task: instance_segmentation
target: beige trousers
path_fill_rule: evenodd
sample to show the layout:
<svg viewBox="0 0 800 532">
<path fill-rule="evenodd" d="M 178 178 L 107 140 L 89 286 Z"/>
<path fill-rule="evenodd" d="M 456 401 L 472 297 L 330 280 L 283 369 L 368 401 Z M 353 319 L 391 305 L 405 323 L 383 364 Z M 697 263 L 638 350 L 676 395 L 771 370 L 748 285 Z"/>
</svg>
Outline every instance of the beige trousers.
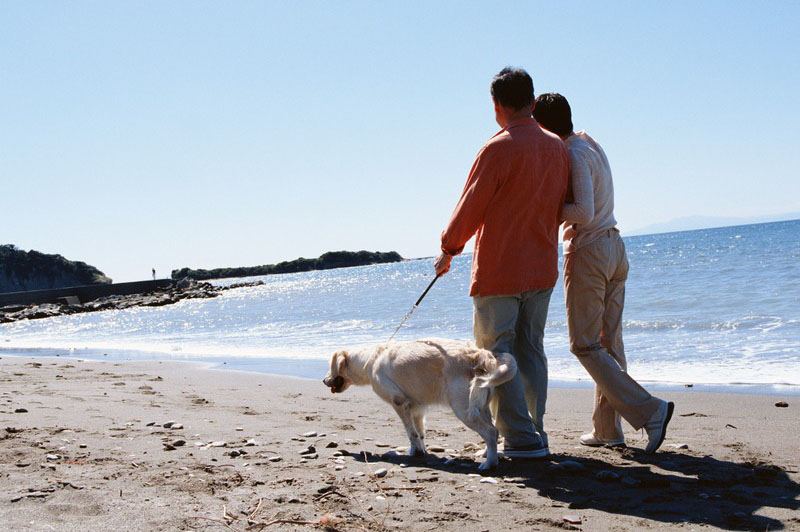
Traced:
<svg viewBox="0 0 800 532">
<path fill-rule="evenodd" d="M 565 255 L 564 272 L 567 317 L 570 340 L 570 348 L 595 382 L 595 400 L 592 421 L 595 436 L 602 440 L 619 440 L 624 438 L 620 419 L 620 415 L 636 429 L 641 428 L 652 416 L 662 401 L 652 396 L 627 373 L 622 334 L 622 317 L 626 281 L 629 267 L 624 243 L 617 230 L 611 229 L 592 242 Z"/>
</svg>

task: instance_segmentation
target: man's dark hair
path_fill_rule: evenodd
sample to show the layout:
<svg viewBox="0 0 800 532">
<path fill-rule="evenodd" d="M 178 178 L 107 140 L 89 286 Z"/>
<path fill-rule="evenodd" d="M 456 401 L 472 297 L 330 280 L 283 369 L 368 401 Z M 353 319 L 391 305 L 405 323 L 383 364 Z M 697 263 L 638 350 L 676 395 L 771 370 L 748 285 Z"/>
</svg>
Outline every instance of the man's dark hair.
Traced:
<svg viewBox="0 0 800 532">
<path fill-rule="evenodd" d="M 569 135 L 573 130 L 570 105 L 565 97 L 557 93 L 547 93 L 541 95 L 537 98 L 533 113 L 535 120 L 544 128 L 562 137 Z"/>
<path fill-rule="evenodd" d="M 491 94 L 495 102 L 505 107 L 519 110 L 525 107 L 530 107 L 533 102 L 534 95 L 534 91 L 532 79 L 525 70 L 520 68 L 506 67 L 499 72 L 493 79 L 491 85 Z"/>
</svg>

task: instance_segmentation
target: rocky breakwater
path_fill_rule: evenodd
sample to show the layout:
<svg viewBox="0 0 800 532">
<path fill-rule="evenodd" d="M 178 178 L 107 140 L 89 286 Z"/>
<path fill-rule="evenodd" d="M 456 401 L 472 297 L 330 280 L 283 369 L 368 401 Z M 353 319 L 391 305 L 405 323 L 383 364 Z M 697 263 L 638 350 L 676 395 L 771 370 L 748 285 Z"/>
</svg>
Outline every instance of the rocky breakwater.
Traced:
<svg viewBox="0 0 800 532">
<path fill-rule="evenodd" d="M 172 304 L 185 299 L 211 298 L 219 296 L 223 291 L 238 288 L 263 285 L 263 281 L 237 283 L 227 286 L 218 286 L 205 282 L 199 282 L 189 279 L 185 279 L 174 283 L 168 288 L 140 294 L 108 296 L 81 304 L 48 303 L 36 305 L 0 307 L 0 323 L 5 323 L 28 319 L 37 319 L 88 312 L 108 310 L 119 310 L 138 306 L 154 307 Z"/>
</svg>

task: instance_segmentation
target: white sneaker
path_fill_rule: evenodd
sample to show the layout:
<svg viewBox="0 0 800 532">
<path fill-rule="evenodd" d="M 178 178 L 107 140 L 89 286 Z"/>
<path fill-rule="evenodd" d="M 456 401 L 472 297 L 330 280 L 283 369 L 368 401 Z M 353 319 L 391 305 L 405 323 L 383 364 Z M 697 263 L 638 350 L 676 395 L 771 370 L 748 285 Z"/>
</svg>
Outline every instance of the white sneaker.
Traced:
<svg viewBox="0 0 800 532">
<path fill-rule="evenodd" d="M 654 453 L 661 445 L 665 439 L 667 427 L 670 421 L 674 411 L 674 403 L 662 401 L 662 403 L 650 419 L 645 423 L 644 428 L 648 436 L 648 443 L 645 449 L 646 453 Z"/>
<path fill-rule="evenodd" d="M 603 440 L 595 436 L 594 433 L 589 433 L 581 436 L 579 439 L 580 444 L 589 447 L 600 447 L 602 446 L 622 448 L 627 447 L 624 438 L 617 440 Z"/>
</svg>

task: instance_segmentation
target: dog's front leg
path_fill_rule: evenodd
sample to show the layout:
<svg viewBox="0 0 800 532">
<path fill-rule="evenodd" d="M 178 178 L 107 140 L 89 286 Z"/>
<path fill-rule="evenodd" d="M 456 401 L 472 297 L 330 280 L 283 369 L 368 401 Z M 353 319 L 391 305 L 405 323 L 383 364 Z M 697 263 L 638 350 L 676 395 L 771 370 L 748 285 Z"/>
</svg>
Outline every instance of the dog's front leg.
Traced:
<svg viewBox="0 0 800 532">
<path fill-rule="evenodd" d="M 427 452 L 425 445 L 425 433 L 426 433 L 424 417 L 424 413 L 422 409 L 417 408 L 412 411 L 412 419 L 417 435 L 419 436 L 420 448 L 422 452 L 421 454 L 426 454 Z"/>
<path fill-rule="evenodd" d="M 408 400 L 397 396 L 393 401 L 392 404 L 403 423 L 406 429 L 410 444 L 409 451 L 410 456 L 424 455 L 426 451 L 421 438 L 415 426 L 414 420 L 411 413 L 412 408 Z"/>
</svg>

